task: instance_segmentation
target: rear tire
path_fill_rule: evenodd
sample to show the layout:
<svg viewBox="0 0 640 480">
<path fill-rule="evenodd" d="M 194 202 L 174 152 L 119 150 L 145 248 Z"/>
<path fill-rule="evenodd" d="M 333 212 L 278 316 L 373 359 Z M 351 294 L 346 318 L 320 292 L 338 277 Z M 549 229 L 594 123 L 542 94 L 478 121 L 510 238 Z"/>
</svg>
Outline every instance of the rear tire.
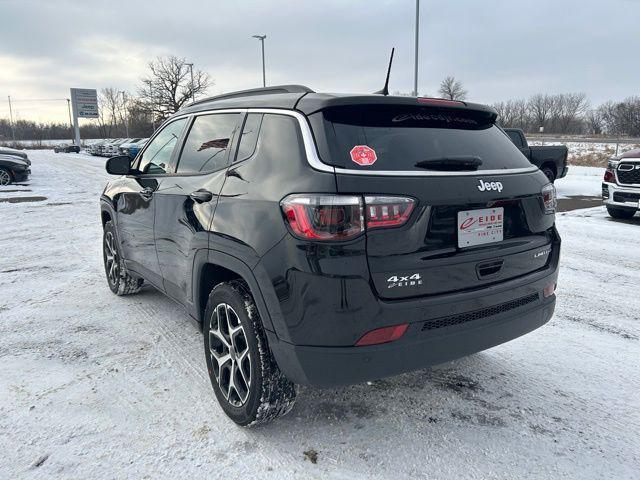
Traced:
<svg viewBox="0 0 640 480">
<path fill-rule="evenodd" d="M 205 313 L 203 328 L 206 363 L 214 392 L 221 407 L 228 417 L 240 426 L 251 426 L 269 422 L 288 413 L 294 405 L 296 394 L 296 387 L 281 372 L 269 348 L 260 317 L 248 287 L 244 281 L 236 280 L 217 285 L 210 293 Z"/>
<path fill-rule="evenodd" d="M 0 167 L 0 186 L 4 186 L 9 185 L 13 182 L 13 177 L 10 171 L 4 168 Z"/>
<path fill-rule="evenodd" d="M 115 228 L 112 221 L 107 221 L 104 226 L 103 239 L 103 257 L 106 275 L 109 287 L 113 293 L 120 296 L 138 293 L 143 283 L 142 279 L 130 275 L 126 267 L 120 251 Z"/>
<path fill-rule="evenodd" d="M 554 171 L 551 167 L 546 166 L 541 169 L 541 170 L 547 177 L 550 183 L 554 183 L 556 178 L 556 175 Z"/>
<path fill-rule="evenodd" d="M 609 214 L 612 218 L 619 219 L 631 219 L 635 214 L 637 212 L 633 209 L 625 209 L 607 206 L 607 210 Z"/>
</svg>

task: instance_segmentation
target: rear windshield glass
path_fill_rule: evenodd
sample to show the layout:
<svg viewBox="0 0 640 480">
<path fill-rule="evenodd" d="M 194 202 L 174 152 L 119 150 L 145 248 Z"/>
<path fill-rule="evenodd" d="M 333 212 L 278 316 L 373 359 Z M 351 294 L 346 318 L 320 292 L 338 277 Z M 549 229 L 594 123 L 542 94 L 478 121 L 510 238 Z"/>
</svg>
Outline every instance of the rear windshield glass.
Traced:
<svg viewBox="0 0 640 480">
<path fill-rule="evenodd" d="M 455 170 L 456 161 L 471 163 L 479 170 L 491 170 L 530 167 L 530 163 L 499 128 L 494 125 L 492 115 L 485 112 L 437 108 L 397 106 L 351 106 L 328 109 L 312 115 L 310 119 L 323 162 L 343 168 L 363 170 L 404 171 L 419 170 Z"/>
</svg>

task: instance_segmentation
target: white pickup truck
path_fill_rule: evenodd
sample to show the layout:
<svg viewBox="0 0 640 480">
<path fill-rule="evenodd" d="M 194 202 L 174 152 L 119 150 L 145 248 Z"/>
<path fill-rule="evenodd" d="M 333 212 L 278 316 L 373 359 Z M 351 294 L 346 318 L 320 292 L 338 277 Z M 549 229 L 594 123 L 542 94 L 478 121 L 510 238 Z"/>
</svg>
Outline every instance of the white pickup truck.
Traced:
<svg viewBox="0 0 640 480">
<path fill-rule="evenodd" d="M 623 219 L 631 219 L 640 208 L 640 149 L 628 151 L 617 157 L 610 159 L 606 170 L 604 176 L 602 187 L 602 192 L 603 200 L 611 217 Z"/>
</svg>

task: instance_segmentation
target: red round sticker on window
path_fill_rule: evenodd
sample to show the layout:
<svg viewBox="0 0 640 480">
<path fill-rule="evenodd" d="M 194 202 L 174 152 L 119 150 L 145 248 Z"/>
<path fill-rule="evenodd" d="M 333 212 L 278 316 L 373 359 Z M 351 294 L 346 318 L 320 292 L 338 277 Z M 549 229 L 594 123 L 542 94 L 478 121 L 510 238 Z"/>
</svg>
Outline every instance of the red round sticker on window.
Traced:
<svg viewBox="0 0 640 480">
<path fill-rule="evenodd" d="M 371 148 L 365 145 L 358 145 L 351 148 L 350 154 L 352 161 L 362 166 L 368 166 L 372 165 L 376 162 L 377 158 L 375 151 Z"/>
</svg>

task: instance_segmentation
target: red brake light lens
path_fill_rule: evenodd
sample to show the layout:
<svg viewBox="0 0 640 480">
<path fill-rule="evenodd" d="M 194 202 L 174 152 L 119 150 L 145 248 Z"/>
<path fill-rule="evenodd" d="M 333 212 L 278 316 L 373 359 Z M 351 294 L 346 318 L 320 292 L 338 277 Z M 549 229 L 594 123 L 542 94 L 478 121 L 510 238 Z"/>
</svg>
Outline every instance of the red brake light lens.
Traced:
<svg viewBox="0 0 640 480">
<path fill-rule="evenodd" d="M 365 196 L 365 215 L 367 228 L 393 227 L 402 225 L 407 221 L 413 210 L 415 202 L 412 198 L 404 197 L 380 196 Z"/>
<path fill-rule="evenodd" d="M 409 325 L 406 323 L 389 327 L 385 327 L 373 330 L 367 333 L 356 342 L 356 346 L 363 346 L 387 343 L 397 340 L 403 336 Z"/>
<path fill-rule="evenodd" d="M 364 224 L 362 216 L 362 199 L 358 196 L 328 195 L 311 195 L 290 195 L 281 202 L 281 206 L 288 222 L 295 236 L 308 240 L 343 240 L 353 238 L 361 234 L 364 230 Z"/>
<path fill-rule="evenodd" d="M 288 223 L 294 235 L 299 238 L 307 240 L 347 240 L 359 236 L 366 228 L 370 229 L 401 226 L 408 220 L 414 208 L 415 200 L 407 197 L 391 196 L 367 196 L 363 198 L 359 196 L 322 194 L 297 194 L 286 197 L 280 204 Z"/>
<path fill-rule="evenodd" d="M 419 103 L 437 106 L 458 106 L 465 105 L 464 102 L 446 99 L 434 98 L 418 97 L 417 100 Z"/>
</svg>

